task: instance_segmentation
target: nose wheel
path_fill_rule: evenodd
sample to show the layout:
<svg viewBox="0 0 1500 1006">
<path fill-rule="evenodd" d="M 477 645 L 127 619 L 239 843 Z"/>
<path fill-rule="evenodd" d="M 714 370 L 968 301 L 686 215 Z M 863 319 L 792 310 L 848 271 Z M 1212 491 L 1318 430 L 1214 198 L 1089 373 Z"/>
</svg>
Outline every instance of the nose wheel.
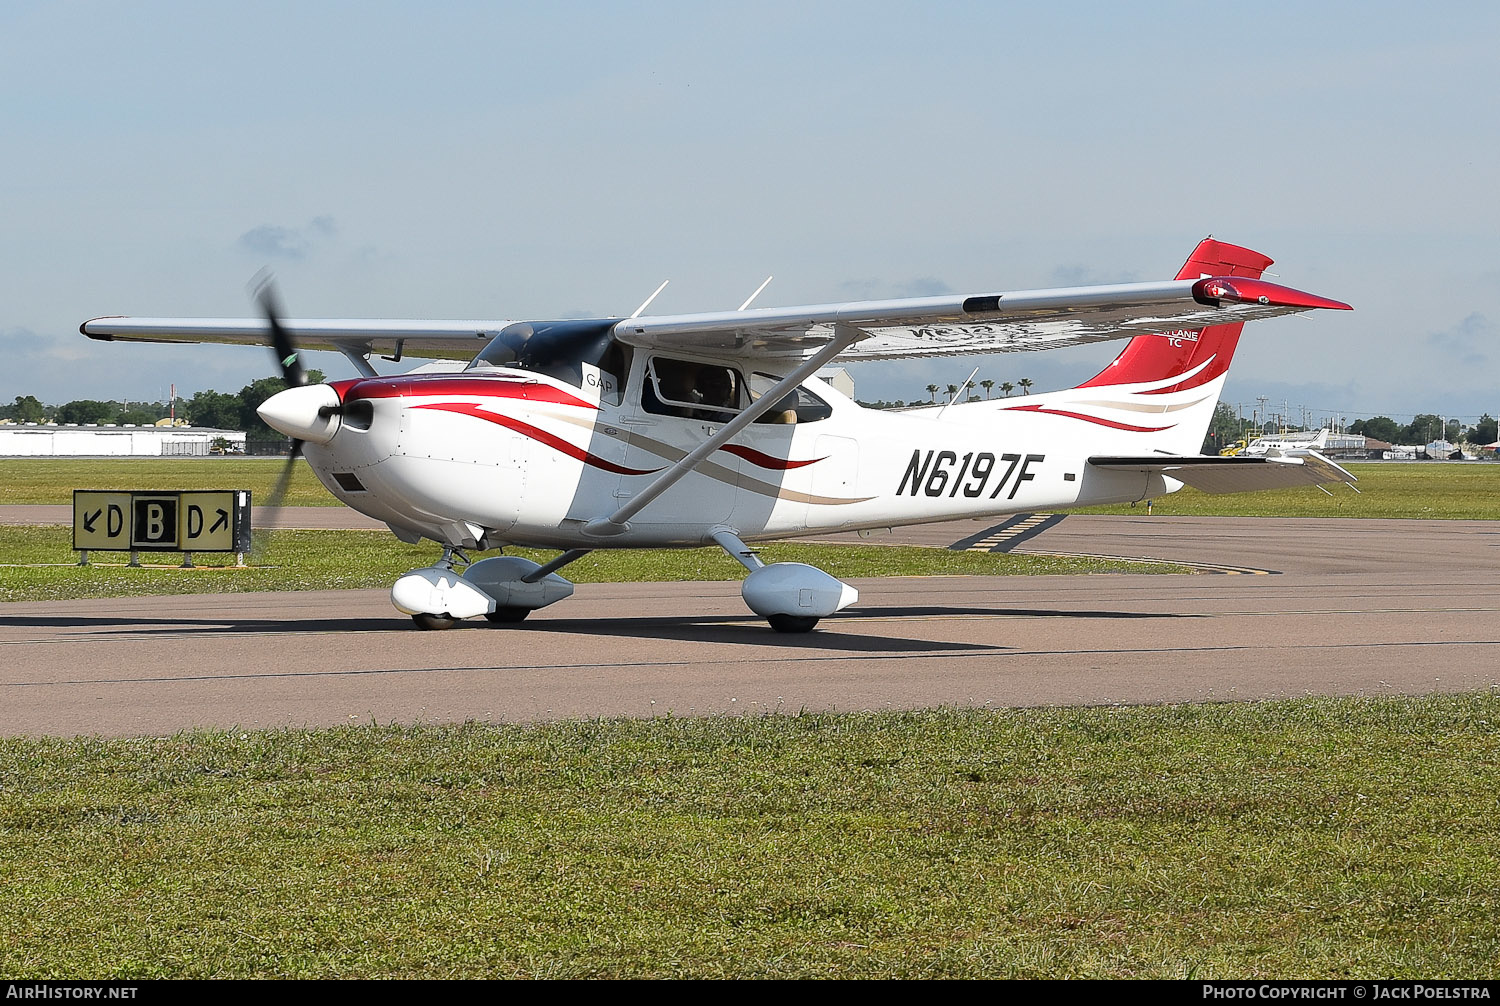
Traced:
<svg viewBox="0 0 1500 1006">
<path fill-rule="evenodd" d="M 445 614 L 418 613 L 411 616 L 414 623 L 419 630 L 432 631 L 449 629 L 457 623 L 457 619 Z"/>
</svg>

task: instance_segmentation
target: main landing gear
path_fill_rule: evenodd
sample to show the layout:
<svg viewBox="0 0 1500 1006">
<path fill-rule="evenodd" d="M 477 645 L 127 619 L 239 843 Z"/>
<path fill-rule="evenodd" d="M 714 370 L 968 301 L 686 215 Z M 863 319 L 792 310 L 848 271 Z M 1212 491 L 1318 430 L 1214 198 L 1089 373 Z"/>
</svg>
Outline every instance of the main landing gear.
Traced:
<svg viewBox="0 0 1500 1006">
<path fill-rule="evenodd" d="M 803 563 L 783 562 L 767 565 L 736 535 L 727 529 L 720 529 L 711 535 L 712 540 L 750 571 L 741 588 L 742 597 L 751 610 L 767 619 L 773 630 L 784 633 L 803 633 L 811 631 L 820 620 L 857 601 L 858 590 L 815 567 Z"/>
<path fill-rule="evenodd" d="M 461 619 L 481 616 L 495 624 L 519 624 L 534 610 L 571 596 L 575 586 L 554 571 L 588 552 L 574 549 L 543 565 L 516 556 L 498 556 L 471 563 L 459 548 L 445 547 L 443 557 L 432 566 L 410 571 L 399 579 L 391 590 L 392 603 L 423 630 L 449 629 Z M 814 566 L 792 562 L 766 564 L 732 531 L 720 528 L 709 537 L 750 571 L 740 589 L 746 605 L 779 633 L 807 633 L 822 619 L 857 601 L 857 590 Z"/>
</svg>

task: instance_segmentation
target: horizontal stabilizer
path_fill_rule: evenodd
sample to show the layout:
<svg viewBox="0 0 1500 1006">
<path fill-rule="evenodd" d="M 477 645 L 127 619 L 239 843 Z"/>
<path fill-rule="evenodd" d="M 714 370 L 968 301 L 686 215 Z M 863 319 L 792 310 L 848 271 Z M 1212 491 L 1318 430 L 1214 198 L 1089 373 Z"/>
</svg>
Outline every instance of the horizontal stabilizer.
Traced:
<svg viewBox="0 0 1500 1006">
<path fill-rule="evenodd" d="M 1088 463 L 1095 468 L 1163 475 L 1210 494 L 1232 493 L 1325 484 L 1334 482 L 1353 483 L 1358 480 L 1347 471 L 1317 452 L 1307 451 L 1285 456 L 1232 457 L 1147 455 L 1143 456 L 1097 456 L 1089 458 Z"/>
</svg>

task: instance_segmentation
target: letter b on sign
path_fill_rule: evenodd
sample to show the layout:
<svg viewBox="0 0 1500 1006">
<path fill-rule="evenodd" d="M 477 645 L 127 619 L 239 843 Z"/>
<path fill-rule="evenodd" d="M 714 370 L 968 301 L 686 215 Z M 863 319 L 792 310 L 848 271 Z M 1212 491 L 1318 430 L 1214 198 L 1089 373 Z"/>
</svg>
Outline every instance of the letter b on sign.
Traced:
<svg viewBox="0 0 1500 1006">
<path fill-rule="evenodd" d="M 174 496 L 137 496 L 132 499 L 133 520 L 132 546 L 140 548 L 174 548 L 177 544 L 178 522 L 178 499 Z"/>
</svg>

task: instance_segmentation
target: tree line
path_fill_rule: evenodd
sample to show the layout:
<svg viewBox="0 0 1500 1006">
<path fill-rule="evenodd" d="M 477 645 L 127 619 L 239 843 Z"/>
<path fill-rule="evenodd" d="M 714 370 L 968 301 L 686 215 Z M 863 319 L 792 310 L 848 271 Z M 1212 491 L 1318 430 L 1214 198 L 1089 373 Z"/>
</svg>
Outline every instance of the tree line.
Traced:
<svg viewBox="0 0 1500 1006">
<path fill-rule="evenodd" d="M 1407 424 L 1401 424 L 1389 417 L 1379 416 L 1354 421 L 1346 427 L 1347 432 L 1396 445 L 1424 445 L 1437 440 L 1445 440 L 1451 443 L 1467 442 L 1472 445 L 1487 445 L 1497 441 L 1497 420 L 1486 413 L 1478 423 L 1466 428 L 1456 419 L 1445 420 L 1434 414 L 1418 414 Z M 1231 405 L 1221 402 L 1217 405 L 1202 451 L 1212 454 L 1241 440 L 1248 441 L 1263 435 L 1273 435 L 1281 429 L 1273 422 L 1258 423 L 1243 419 Z"/>
<path fill-rule="evenodd" d="M 269 429 L 260 419 L 256 411 L 263 402 L 286 387 L 284 379 L 271 377 L 260 379 L 245 386 L 237 394 L 204 390 L 176 403 L 176 415 L 192 426 L 243 431 L 252 439 L 280 439 L 281 435 Z M 0 407 L 0 418 L 20 423 L 151 425 L 169 416 L 170 406 L 165 403 L 133 403 L 92 400 L 76 400 L 60 405 L 46 405 L 32 395 L 15 396 L 14 402 Z M 308 373 L 309 382 L 320 383 L 325 379 L 323 372 L 313 370 Z"/>
</svg>

